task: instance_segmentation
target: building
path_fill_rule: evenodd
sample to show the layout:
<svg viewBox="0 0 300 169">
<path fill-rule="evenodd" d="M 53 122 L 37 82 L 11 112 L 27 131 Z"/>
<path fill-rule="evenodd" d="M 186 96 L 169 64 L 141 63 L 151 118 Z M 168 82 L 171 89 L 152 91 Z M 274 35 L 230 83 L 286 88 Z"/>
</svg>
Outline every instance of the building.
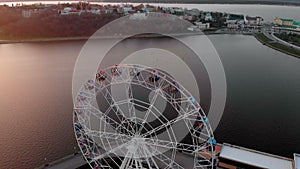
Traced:
<svg viewBox="0 0 300 169">
<path fill-rule="evenodd" d="M 194 22 L 195 25 L 201 30 L 211 29 L 210 28 L 210 23 Z"/>
<path fill-rule="evenodd" d="M 81 10 L 78 10 L 74 8 L 70 7 L 65 7 L 64 9 L 60 11 L 61 16 L 62 15 L 77 14 L 81 14 Z"/>
<path fill-rule="evenodd" d="M 121 8 L 123 8 L 123 12 L 125 15 L 129 15 L 132 11 L 134 11 L 132 7 L 133 6 L 127 5 L 125 5 Z"/>
<path fill-rule="evenodd" d="M 198 26 L 193 25 L 193 26 L 188 27 L 187 30 L 193 32 L 197 32 L 201 31 Z"/>
<path fill-rule="evenodd" d="M 300 30 L 300 22 L 294 21 L 293 20 L 293 25 L 296 29 Z"/>
<path fill-rule="evenodd" d="M 238 29 L 239 27 L 240 26 L 236 23 L 227 23 L 227 28 L 232 29 Z"/>
<path fill-rule="evenodd" d="M 194 17 L 199 17 L 200 13 L 200 11 L 199 10 L 194 8 L 194 9 L 189 10 L 185 9 L 185 14 L 187 15 L 196 16 Z"/>
<path fill-rule="evenodd" d="M 263 23 L 263 18 L 257 16 L 255 17 L 246 16 L 244 20 L 245 20 L 245 23 L 246 27 L 255 28 L 261 27 Z"/>
<path fill-rule="evenodd" d="M 173 14 L 178 15 L 184 15 L 184 10 L 181 8 L 180 8 L 174 7 L 176 8 L 172 8 L 174 12 L 173 13 Z"/>
<path fill-rule="evenodd" d="M 155 6 L 147 5 L 146 6 L 144 9 L 146 12 L 155 12 L 157 9 Z"/>
<path fill-rule="evenodd" d="M 293 33 L 300 34 L 300 22 L 295 21 L 292 19 L 275 18 L 273 24 L 274 22 L 274 26 L 272 28 L 274 32 L 279 32 L 277 33 L 282 32 Z"/>
<path fill-rule="evenodd" d="M 23 18 L 27 18 L 31 17 L 31 16 L 34 11 L 31 9 L 27 10 L 22 10 L 22 16 Z"/>
<path fill-rule="evenodd" d="M 148 17 L 149 16 L 145 13 L 135 13 L 131 15 L 130 14 L 129 19 L 134 20 L 146 20 Z"/>
<path fill-rule="evenodd" d="M 228 18 L 225 23 L 227 24 L 227 28 L 232 29 L 244 28 L 245 24 L 245 20 L 240 18 Z"/>
<path fill-rule="evenodd" d="M 197 17 L 195 16 L 190 15 L 186 15 L 181 17 L 179 15 L 179 17 L 183 19 L 187 20 L 191 22 L 197 20 Z"/>
<path fill-rule="evenodd" d="M 292 26 L 294 21 L 292 20 L 294 19 L 285 19 L 276 17 L 274 21 L 275 26 L 276 25 L 285 26 Z"/>
<path fill-rule="evenodd" d="M 204 20 L 206 21 L 213 22 L 214 20 L 214 19 L 210 12 L 209 12 L 205 14 Z"/>
</svg>

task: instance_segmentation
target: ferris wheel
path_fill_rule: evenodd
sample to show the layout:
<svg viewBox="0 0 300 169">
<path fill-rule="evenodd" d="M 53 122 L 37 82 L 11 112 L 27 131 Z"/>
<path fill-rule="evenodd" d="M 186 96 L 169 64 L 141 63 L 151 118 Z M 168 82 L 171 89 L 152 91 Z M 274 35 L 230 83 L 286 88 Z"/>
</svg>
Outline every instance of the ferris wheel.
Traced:
<svg viewBox="0 0 300 169">
<path fill-rule="evenodd" d="M 196 100 L 186 89 L 177 82 L 168 73 L 161 70 L 140 65 L 122 64 L 124 65 L 115 65 L 99 71 L 96 75 L 85 83 L 79 91 L 74 102 L 74 129 L 77 142 L 85 159 L 92 168 L 103 168 L 112 169 L 116 168 L 125 169 L 186 169 L 211 168 L 214 166 L 215 154 L 215 142 L 212 130 L 205 114 Z"/>
</svg>

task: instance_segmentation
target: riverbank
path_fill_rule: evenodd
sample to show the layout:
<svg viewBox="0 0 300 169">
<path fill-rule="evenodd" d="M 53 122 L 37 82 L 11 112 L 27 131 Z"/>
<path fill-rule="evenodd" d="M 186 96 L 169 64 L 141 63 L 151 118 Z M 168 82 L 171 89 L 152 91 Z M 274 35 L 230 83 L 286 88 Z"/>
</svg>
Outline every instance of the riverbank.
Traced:
<svg viewBox="0 0 300 169">
<path fill-rule="evenodd" d="M 119 35 L 117 36 L 93 36 L 89 37 L 89 36 L 69 37 L 52 37 L 54 38 L 47 37 L 43 38 L 23 39 L 0 39 L 0 44 L 20 43 L 29 43 L 48 42 L 70 41 L 79 40 L 98 39 L 112 39 L 116 38 L 123 39 L 129 37 L 126 35 Z M 203 35 L 224 34 L 231 34 L 235 35 L 236 34 L 249 35 L 253 35 L 253 33 L 249 32 L 248 32 L 226 31 L 221 29 L 220 30 L 206 31 L 180 33 L 164 34 L 165 35 L 155 34 L 146 34 L 133 36 L 130 38 L 162 38 L 166 36 L 174 37 L 187 36 Z"/>
<path fill-rule="evenodd" d="M 48 42 L 68 41 L 80 40 L 97 39 L 122 39 L 127 38 L 129 37 L 128 35 L 104 36 L 95 36 L 96 35 L 89 37 L 89 36 L 69 37 L 56 37 L 50 38 L 48 37 L 44 38 L 24 39 L 0 39 L 0 44 L 20 43 L 29 43 Z M 131 35 L 130 38 L 162 38 L 168 36 L 172 37 L 189 36 L 200 35 L 204 35 L 204 33 L 202 32 L 187 32 L 185 33 L 181 33 L 161 34 L 147 34 L 132 36 Z"/>
<path fill-rule="evenodd" d="M 279 51 L 295 57 L 300 58 L 300 50 L 295 49 L 279 43 L 272 40 L 267 37 L 263 34 L 261 33 L 257 33 L 259 34 L 255 34 L 255 38 L 262 43 L 262 44 Z"/>
<path fill-rule="evenodd" d="M 10 39 L 12 40 L 7 39 L 3 39 L 1 40 L 0 38 L 0 44 L 4 44 L 17 43 L 25 43 L 42 42 L 51 42 L 62 41 L 66 41 L 83 40 L 87 40 L 90 38 L 87 36 L 83 37 L 61 37 L 45 38 L 28 39 Z"/>
<path fill-rule="evenodd" d="M 84 36 L 86 37 L 60 37 L 48 38 L 28 39 L 0 40 L 0 44 L 22 43 L 30 43 L 49 42 L 70 41 L 80 40 L 97 39 L 121 38 L 125 38 L 128 36 L 103 36 L 99 37 L 95 36 L 94 37 L 90 37 Z M 295 57 L 300 58 L 300 50 L 298 50 L 274 41 L 270 39 L 263 34 L 261 33 L 256 33 L 258 34 L 254 34 L 254 37 L 264 45 L 279 51 Z M 228 33 L 212 31 L 209 31 L 204 33 L 205 35 L 216 34 L 234 34 L 253 35 L 250 33 L 246 33 L 238 32 L 240 33 L 234 32 Z M 172 37 L 181 36 L 202 35 L 204 34 L 201 32 L 192 32 L 194 33 L 176 34 L 171 34 L 168 36 L 174 36 Z M 158 38 L 165 37 L 162 35 L 158 35 L 148 34 L 150 35 L 136 36 L 132 38 L 150 38 L 148 37 L 154 38 Z"/>
</svg>

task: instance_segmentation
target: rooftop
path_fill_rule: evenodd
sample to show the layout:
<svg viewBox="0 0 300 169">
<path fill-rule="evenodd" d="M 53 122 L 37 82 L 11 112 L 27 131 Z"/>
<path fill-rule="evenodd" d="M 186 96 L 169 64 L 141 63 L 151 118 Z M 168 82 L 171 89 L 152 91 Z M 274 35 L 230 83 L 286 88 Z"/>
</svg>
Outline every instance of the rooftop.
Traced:
<svg viewBox="0 0 300 169">
<path fill-rule="evenodd" d="M 300 26 L 300 22 L 294 21 L 293 24 L 294 25 Z"/>
<path fill-rule="evenodd" d="M 293 22 L 295 20 L 291 19 L 281 18 L 278 18 L 283 21 L 288 21 Z"/>
</svg>

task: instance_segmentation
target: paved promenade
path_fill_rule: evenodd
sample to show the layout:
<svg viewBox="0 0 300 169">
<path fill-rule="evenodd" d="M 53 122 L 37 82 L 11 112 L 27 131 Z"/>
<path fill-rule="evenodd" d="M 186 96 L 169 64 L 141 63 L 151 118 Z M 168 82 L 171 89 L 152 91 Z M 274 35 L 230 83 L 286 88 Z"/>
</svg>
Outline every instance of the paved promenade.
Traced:
<svg viewBox="0 0 300 169">
<path fill-rule="evenodd" d="M 75 169 L 86 164 L 86 162 L 83 158 L 81 153 L 76 154 L 78 155 L 70 155 L 58 160 L 53 162 L 48 165 L 50 166 L 43 166 L 36 168 L 39 169 Z"/>
</svg>

